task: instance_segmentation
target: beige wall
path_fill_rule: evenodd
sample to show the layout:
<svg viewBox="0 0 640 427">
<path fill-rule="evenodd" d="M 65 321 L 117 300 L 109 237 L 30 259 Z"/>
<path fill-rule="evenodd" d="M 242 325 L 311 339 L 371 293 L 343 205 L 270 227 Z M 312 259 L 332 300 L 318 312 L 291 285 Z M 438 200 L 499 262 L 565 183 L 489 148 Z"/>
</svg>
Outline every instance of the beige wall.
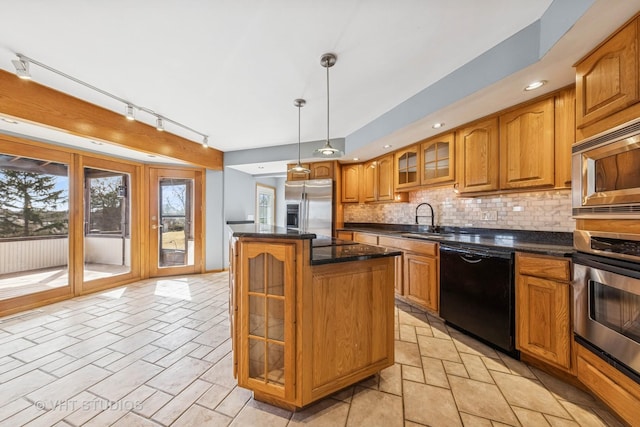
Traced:
<svg viewBox="0 0 640 427">
<path fill-rule="evenodd" d="M 415 207 L 422 202 L 429 202 L 434 208 L 436 225 L 465 227 L 491 228 L 572 232 L 575 228 L 575 221 L 571 217 L 571 197 L 570 190 L 557 190 L 510 194 L 471 198 L 463 198 L 456 195 L 451 187 L 437 189 L 416 191 L 410 193 L 409 203 L 369 204 L 344 204 L 344 222 L 359 222 L 401 224 L 415 224 Z M 483 211 L 497 213 L 497 221 L 485 221 L 481 220 Z M 422 207 L 419 215 L 428 215 L 429 207 Z M 420 218 L 420 223 L 429 223 L 429 218 Z"/>
</svg>

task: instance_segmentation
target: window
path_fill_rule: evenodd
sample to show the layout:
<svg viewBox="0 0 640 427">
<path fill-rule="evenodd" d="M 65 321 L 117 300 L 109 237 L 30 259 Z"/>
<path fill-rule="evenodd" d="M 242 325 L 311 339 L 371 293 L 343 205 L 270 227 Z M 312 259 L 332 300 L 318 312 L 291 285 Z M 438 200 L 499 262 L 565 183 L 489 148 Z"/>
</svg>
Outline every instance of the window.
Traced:
<svg viewBox="0 0 640 427">
<path fill-rule="evenodd" d="M 256 222 L 260 224 L 271 225 L 275 225 L 275 188 L 260 184 L 256 184 Z"/>
</svg>

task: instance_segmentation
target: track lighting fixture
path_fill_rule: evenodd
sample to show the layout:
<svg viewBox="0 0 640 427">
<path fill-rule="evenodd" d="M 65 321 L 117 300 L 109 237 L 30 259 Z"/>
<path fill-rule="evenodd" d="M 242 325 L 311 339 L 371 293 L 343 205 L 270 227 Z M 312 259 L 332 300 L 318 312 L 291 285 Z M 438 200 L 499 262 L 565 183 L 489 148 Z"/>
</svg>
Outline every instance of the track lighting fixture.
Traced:
<svg viewBox="0 0 640 427">
<path fill-rule="evenodd" d="M 208 147 L 208 137 L 207 135 L 181 123 L 163 116 L 152 110 L 138 105 L 83 81 L 38 61 L 21 54 L 17 54 L 17 59 L 11 61 L 16 69 L 16 75 L 23 79 L 30 79 L 31 77 L 29 68 L 31 63 L 47 70 L 108 97 L 124 104 L 125 106 L 125 117 L 129 120 L 135 120 L 135 110 L 141 111 L 152 116 L 156 117 L 156 129 L 159 131 L 164 131 L 164 122 L 168 122 L 176 126 L 198 135 L 203 138 L 203 145 Z"/>
<path fill-rule="evenodd" d="M 343 156 L 343 152 L 331 146 L 330 140 L 329 123 L 330 114 L 329 93 L 329 68 L 336 64 L 337 58 L 335 54 L 331 53 L 327 53 L 322 56 L 320 62 L 322 66 L 326 68 L 327 80 L 326 78 L 327 88 L 327 138 L 324 146 L 314 151 L 314 157 L 333 158 L 338 158 Z"/>
<path fill-rule="evenodd" d="M 29 68 L 29 62 L 20 55 L 17 55 L 19 59 L 15 60 L 11 60 L 16 70 L 16 74 L 19 78 L 24 79 L 31 79 Z"/>
<path fill-rule="evenodd" d="M 287 171 L 290 172 L 309 174 L 311 170 L 302 166 L 300 161 L 301 133 L 300 128 L 301 130 L 301 108 L 306 104 L 306 100 L 302 99 L 295 99 L 294 104 L 298 109 L 298 161 L 296 165 Z"/>
<path fill-rule="evenodd" d="M 131 121 L 135 120 L 135 116 L 133 107 L 131 104 L 127 104 L 126 109 L 126 111 L 125 115 L 126 119 L 131 120 Z"/>
</svg>

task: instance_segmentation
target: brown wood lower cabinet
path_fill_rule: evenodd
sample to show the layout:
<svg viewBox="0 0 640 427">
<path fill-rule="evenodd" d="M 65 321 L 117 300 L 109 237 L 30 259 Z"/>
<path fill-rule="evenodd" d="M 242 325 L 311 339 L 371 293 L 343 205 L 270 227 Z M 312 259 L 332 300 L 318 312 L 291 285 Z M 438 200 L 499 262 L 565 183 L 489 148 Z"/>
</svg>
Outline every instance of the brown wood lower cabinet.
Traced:
<svg viewBox="0 0 640 427">
<path fill-rule="evenodd" d="M 403 251 L 403 255 L 396 260 L 396 271 L 395 288 L 397 296 L 407 301 L 436 312 L 439 310 L 439 256 L 438 243 L 405 238 L 386 236 L 378 236 L 378 245 Z M 400 267 L 402 273 L 397 272 Z"/>
<path fill-rule="evenodd" d="M 534 357 L 564 371 L 575 372 L 575 367 L 572 361 L 572 347 L 573 343 L 570 310 L 571 293 L 570 278 L 570 261 L 566 259 L 535 255 L 516 253 L 516 346 L 521 352 Z"/>
<path fill-rule="evenodd" d="M 632 426 L 636 426 L 640 420 L 640 387 L 633 381 L 581 345 L 576 345 L 577 351 L 577 375 L 579 380 L 597 396 L 605 402 L 619 416 Z"/>
</svg>

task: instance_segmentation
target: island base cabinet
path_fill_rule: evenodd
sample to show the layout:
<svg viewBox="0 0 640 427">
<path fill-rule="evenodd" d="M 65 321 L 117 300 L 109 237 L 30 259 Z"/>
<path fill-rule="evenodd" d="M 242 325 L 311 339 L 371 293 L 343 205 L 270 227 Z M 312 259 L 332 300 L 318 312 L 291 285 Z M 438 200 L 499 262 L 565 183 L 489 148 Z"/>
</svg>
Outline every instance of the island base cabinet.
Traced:
<svg viewBox="0 0 640 427">
<path fill-rule="evenodd" d="M 305 311 L 311 318 L 302 325 L 310 325 L 305 344 L 309 345 L 303 364 L 305 400 L 316 400 L 378 372 L 394 363 L 394 326 L 393 322 L 394 304 L 394 257 L 357 262 L 351 262 L 314 267 L 310 300 L 310 311 Z"/>
<path fill-rule="evenodd" d="M 255 399 L 289 410 L 295 410 L 364 379 L 394 364 L 394 299 L 395 257 L 389 256 L 317 265 L 311 265 L 311 240 L 273 239 L 250 239 L 242 237 L 232 243 L 231 312 L 234 362 L 237 366 L 238 385 L 252 391 Z"/>
</svg>

